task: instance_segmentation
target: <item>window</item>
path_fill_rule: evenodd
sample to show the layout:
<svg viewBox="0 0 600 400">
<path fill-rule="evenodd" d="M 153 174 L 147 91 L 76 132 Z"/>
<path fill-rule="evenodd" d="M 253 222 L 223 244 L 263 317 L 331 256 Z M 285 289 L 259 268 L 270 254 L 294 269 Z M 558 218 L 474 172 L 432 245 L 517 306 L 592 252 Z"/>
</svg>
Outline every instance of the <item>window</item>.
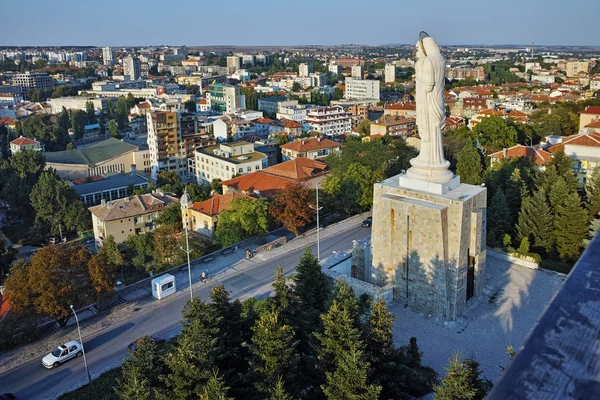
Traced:
<svg viewBox="0 0 600 400">
<path fill-rule="evenodd" d="M 174 283 L 175 282 L 171 281 L 165 284 L 161 285 L 161 291 L 165 291 L 170 289 L 174 287 Z"/>
<path fill-rule="evenodd" d="M 237 172 L 242 173 L 243 172 L 243 168 L 239 168 L 239 171 Z"/>
<path fill-rule="evenodd" d="M 251 166 L 247 166 L 247 172 L 250 172 L 251 170 Z"/>
</svg>

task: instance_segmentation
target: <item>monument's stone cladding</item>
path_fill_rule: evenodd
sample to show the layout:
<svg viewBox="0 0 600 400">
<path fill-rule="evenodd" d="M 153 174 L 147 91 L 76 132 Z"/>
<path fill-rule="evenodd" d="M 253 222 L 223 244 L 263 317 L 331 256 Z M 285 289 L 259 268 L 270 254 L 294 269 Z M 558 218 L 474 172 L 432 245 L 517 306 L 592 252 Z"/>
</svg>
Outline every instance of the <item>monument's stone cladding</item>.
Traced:
<svg viewBox="0 0 600 400">
<path fill-rule="evenodd" d="M 467 298 L 468 271 L 471 264 L 473 272 L 472 280 L 473 289 L 469 296 L 480 294 L 484 287 L 486 254 L 485 231 L 486 188 L 463 184 L 442 195 L 423 192 L 400 187 L 398 175 L 375 185 L 374 196 L 372 235 L 373 269 L 382 275 L 385 283 L 394 283 L 394 298 L 415 310 L 450 320 L 454 319 L 465 309 Z"/>
</svg>

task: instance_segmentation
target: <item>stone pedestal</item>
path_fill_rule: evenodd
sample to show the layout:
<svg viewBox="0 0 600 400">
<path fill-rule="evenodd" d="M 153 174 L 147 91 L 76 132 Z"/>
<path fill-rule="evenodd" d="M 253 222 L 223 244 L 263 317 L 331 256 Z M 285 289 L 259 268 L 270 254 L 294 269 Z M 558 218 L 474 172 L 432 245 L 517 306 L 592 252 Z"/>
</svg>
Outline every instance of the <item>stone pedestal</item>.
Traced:
<svg viewBox="0 0 600 400">
<path fill-rule="evenodd" d="M 486 221 L 486 191 L 485 187 L 461 184 L 458 177 L 439 184 L 412 179 L 405 175 L 397 175 L 374 185 L 374 197 L 372 235 L 373 270 L 385 277 L 383 284 L 393 283 L 395 300 L 406 304 L 414 310 L 452 321 L 465 309 L 467 300 L 482 293 L 485 283 L 486 245 L 485 241 Z"/>
</svg>

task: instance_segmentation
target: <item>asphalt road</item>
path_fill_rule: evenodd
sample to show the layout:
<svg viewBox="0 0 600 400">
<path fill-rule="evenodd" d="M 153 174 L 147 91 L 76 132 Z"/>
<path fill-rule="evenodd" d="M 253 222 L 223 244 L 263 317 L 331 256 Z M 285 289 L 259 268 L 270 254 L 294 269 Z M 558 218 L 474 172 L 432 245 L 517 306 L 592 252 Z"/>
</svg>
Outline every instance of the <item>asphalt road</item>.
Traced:
<svg viewBox="0 0 600 400">
<path fill-rule="evenodd" d="M 93 375 L 121 362 L 127 355 L 126 347 L 133 340 L 144 335 L 158 334 L 169 339 L 180 331 L 181 309 L 188 297 L 183 295 L 171 299 L 167 298 L 163 300 L 153 309 L 135 314 L 128 320 L 115 325 L 110 329 L 84 338 L 84 344 L 91 375 Z M 68 361 L 55 369 L 48 370 L 40 363 L 45 354 L 40 354 L 39 358 L 23 364 L 0 375 L 0 393 L 10 392 L 20 399 L 52 399 L 69 390 L 77 383 L 87 381 L 83 360 L 79 358 Z M 194 288 L 194 295 L 206 300 L 212 287 L 223 283 L 233 298 L 250 295 L 264 286 L 272 283 L 275 269 L 281 265 L 285 275 L 293 273 L 303 248 L 259 263 L 239 273 L 229 276 L 221 281 L 214 279 L 207 285 L 199 289 Z M 321 240 L 321 258 L 328 257 L 334 251 L 351 249 L 353 240 L 361 239 L 370 234 L 370 229 L 358 226 Z M 316 255 L 316 243 L 310 246 Z"/>
</svg>

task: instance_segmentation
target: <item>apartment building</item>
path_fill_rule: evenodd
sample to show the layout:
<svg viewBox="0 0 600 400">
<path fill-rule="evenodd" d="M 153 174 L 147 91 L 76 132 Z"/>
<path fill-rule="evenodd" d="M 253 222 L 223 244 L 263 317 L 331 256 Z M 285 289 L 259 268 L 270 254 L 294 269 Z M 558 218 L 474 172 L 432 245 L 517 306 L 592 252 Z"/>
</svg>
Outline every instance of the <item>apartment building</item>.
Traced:
<svg viewBox="0 0 600 400">
<path fill-rule="evenodd" d="M 412 118 L 416 119 L 416 102 L 400 102 L 398 103 L 389 103 L 385 104 L 384 115 L 397 116 L 401 116 L 407 118 Z"/>
<path fill-rule="evenodd" d="M 567 61 L 566 64 L 566 73 L 567 77 L 575 77 L 582 73 L 588 74 L 589 72 L 589 62 L 585 61 Z"/>
<path fill-rule="evenodd" d="M 112 66 L 114 63 L 115 58 L 114 55 L 113 49 L 110 47 L 103 47 L 102 50 L 103 60 L 103 64 L 107 66 Z"/>
<path fill-rule="evenodd" d="M 127 197 L 111 201 L 101 200 L 101 204 L 88 208 L 92 215 L 93 231 L 96 242 L 101 245 L 104 239 L 109 236 L 113 236 L 114 240 L 118 244 L 124 243 L 129 236 L 142 234 L 154 230 L 155 226 L 154 222 L 166 207 L 171 204 L 179 202 L 179 199 L 170 194 L 162 193 L 153 193 L 151 194 L 138 195 L 131 197 Z"/>
<path fill-rule="evenodd" d="M 95 110 L 106 113 L 108 109 L 108 102 L 112 102 L 115 106 L 117 99 L 115 98 L 102 98 L 87 96 L 76 96 L 72 97 L 62 97 L 50 99 L 50 103 L 52 112 L 54 114 L 61 112 L 63 107 L 68 110 L 74 109 L 86 111 L 86 106 L 88 102 L 92 102 Z"/>
<path fill-rule="evenodd" d="M 359 79 L 352 77 L 346 77 L 345 82 L 346 90 L 344 95 L 345 99 L 363 100 L 364 99 L 373 99 L 380 100 L 380 84 L 379 80 L 371 80 Z"/>
<path fill-rule="evenodd" d="M 385 116 L 377 121 L 371 123 L 370 128 L 370 134 L 372 135 L 379 134 L 383 136 L 388 135 L 398 137 L 406 138 L 414 132 L 416 120 L 398 116 Z"/>
<path fill-rule="evenodd" d="M 389 63 L 385 65 L 384 75 L 385 81 L 385 83 L 392 83 L 395 81 L 396 75 L 396 65 L 394 64 Z"/>
<path fill-rule="evenodd" d="M 252 121 L 242 119 L 234 114 L 227 114 L 213 122 L 212 126 L 214 138 L 219 141 L 235 142 L 240 140 L 243 136 L 256 133 L 255 127 Z"/>
<path fill-rule="evenodd" d="M 331 136 L 338 136 L 342 134 L 350 133 L 352 129 L 352 123 L 350 115 L 340 106 L 333 106 L 331 107 L 316 107 L 309 110 L 306 117 L 303 122 L 306 130 L 312 130 L 317 131 L 324 135 Z"/>
<path fill-rule="evenodd" d="M 129 79 L 134 81 L 139 79 L 141 75 L 141 64 L 140 59 L 136 57 L 129 56 L 124 59 L 123 63 L 124 71 L 124 75 L 129 76 Z"/>
<path fill-rule="evenodd" d="M 359 79 L 363 79 L 364 77 L 364 69 L 363 65 L 353 65 L 351 68 L 351 77 L 354 78 Z"/>
<path fill-rule="evenodd" d="M 231 143 L 223 143 L 216 145 L 195 149 L 195 156 L 196 180 L 199 183 L 209 183 L 214 179 L 228 180 L 237 175 L 241 175 L 260 170 L 268 166 L 267 156 L 265 154 L 255 151 L 254 144 L 247 142 L 233 142 Z"/>
<path fill-rule="evenodd" d="M 472 68 L 463 67 L 451 68 L 446 68 L 446 78 L 453 80 L 463 80 L 469 78 L 477 80 L 477 81 L 485 79 L 485 71 L 483 66 L 479 66 Z"/>
<path fill-rule="evenodd" d="M 331 74 L 336 75 L 341 75 L 342 73 L 342 66 L 340 65 L 331 64 L 328 66 L 328 70 Z"/>
<path fill-rule="evenodd" d="M 181 154 L 180 149 L 182 141 L 181 118 L 181 113 L 174 111 L 154 111 L 146 113 L 147 129 L 148 133 L 147 140 L 149 148 L 151 167 L 151 177 L 155 180 L 162 171 L 177 171 L 182 179 L 186 178 L 187 170 L 187 162 L 185 156 Z"/>
<path fill-rule="evenodd" d="M 245 102 L 244 97 L 241 93 L 240 88 L 237 86 L 217 83 L 209 86 L 209 93 L 207 93 L 207 104 L 210 109 L 216 112 L 229 114 L 241 109 L 245 109 Z"/>
<path fill-rule="evenodd" d="M 241 57 L 237 56 L 228 56 L 227 59 L 227 67 L 235 71 L 241 68 Z"/>
<path fill-rule="evenodd" d="M 280 107 L 294 106 L 298 104 L 298 100 L 290 100 L 283 96 L 270 96 L 258 99 L 257 107 L 259 111 L 264 111 L 270 115 L 274 115 L 279 111 Z"/>
<path fill-rule="evenodd" d="M 323 158 L 331 154 L 341 151 L 341 144 L 328 139 L 316 138 L 303 139 L 299 139 L 281 146 L 283 162 L 301 158 L 314 159 Z"/>
<path fill-rule="evenodd" d="M 308 77 L 311 72 L 313 71 L 313 67 L 312 64 L 302 63 L 299 66 L 299 71 L 298 76 L 301 77 Z"/>
<path fill-rule="evenodd" d="M 23 92 L 30 90 L 37 89 L 43 89 L 50 88 L 54 86 L 54 80 L 47 73 L 29 72 L 21 73 L 13 75 L 13 86 L 19 86 Z"/>
</svg>

